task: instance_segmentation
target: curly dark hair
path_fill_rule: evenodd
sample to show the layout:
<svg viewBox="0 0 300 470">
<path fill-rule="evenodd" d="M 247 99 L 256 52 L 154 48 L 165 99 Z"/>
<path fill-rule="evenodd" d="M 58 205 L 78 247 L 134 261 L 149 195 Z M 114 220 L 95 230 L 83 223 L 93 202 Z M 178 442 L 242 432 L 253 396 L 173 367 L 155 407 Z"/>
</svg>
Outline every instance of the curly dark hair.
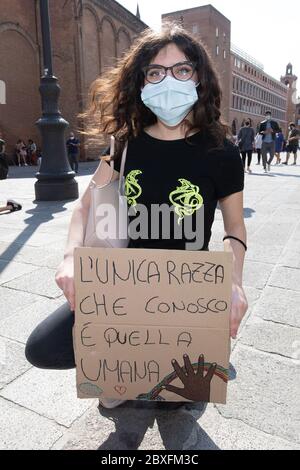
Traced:
<svg viewBox="0 0 300 470">
<path fill-rule="evenodd" d="M 194 117 L 193 124 L 186 120 L 187 129 L 186 138 L 190 131 L 196 129 L 208 136 L 211 147 L 222 147 L 229 131 L 228 126 L 221 121 L 221 114 L 220 110 L 222 94 L 218 78 L 208 54 L 201 42 L 179 25 L 167 22 L 163 24 L 161 32 L 156 32 L 147 28 L 136 40 L 130 49 L 115 66 L 93 82 L 89 91 L 89 102 L 87 110 L 78 116 L 84 124 L 84 131 L 78 131 L 90 137 L 90 142 L 98 138 L 98 142 L 105 143 L 110 135 L 115 135 L 117 143 L 137 137 L 143 129 L 157 122 L 157 118 L 153 112 L 145 106 L 141 99 L 141 89 L 144 85 L 144 76 L 143 67 L 149 65 L 159 51 L 173 42 L 185 55 L 187 59 L 195 63 L 200 83 L 197 89 L 199 99 L 193 107 Z"/>
</svg>

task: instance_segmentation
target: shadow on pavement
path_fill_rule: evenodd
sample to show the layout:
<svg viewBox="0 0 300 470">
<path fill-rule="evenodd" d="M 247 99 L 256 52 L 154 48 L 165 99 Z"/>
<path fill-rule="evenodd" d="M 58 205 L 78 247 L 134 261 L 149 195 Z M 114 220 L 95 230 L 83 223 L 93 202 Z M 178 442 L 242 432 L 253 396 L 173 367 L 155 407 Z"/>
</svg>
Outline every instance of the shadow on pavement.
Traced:
<svg viewBox="0 0 300 470">
<path fill-rule="evenodd" d="M 112 410 L 99 408 L 99 411 L 102 416 L 112 420 L 115 424 L 115 432 L 111 433 L 108 438 L 97 450 L 137 450 L 141 444 L 148 429 L 153 427 L 156 420 L 163 445 L 166 450 L 196 450 L 203 449 L 218 450 L 219 448 L 201 427 L 197 421 L 205 411 L 207 404 L 202 402 L 198 403 L 171 403 L 127 401 L 124 405 Z"/>
<path fill-rule="evenodd" d="M 252 216 L 256 211 L 254 209 L 250 208 L 244 208 L 244 218 L 251 218 Z"/>
<path fill-rule="evenodd" d="M 115 430 L 108 438 L 97 450 L 137 450 L 143 441 L 146 433 L 149 428 L 153 428 L 156 421 L 165 450 L 219 450 L 219 448 L 204 430 L 199 425 L 198 421 L 205 412 L 208 403 L 201 402 L 197 403 L 185 402 L 171 403 L 169 402 L 127 401 L 124 404 L 114 409 L 106 409 L 99 406 L 99 413 L 104 417 L 114 422 L 115 426 Z M 229 381 L 236 379 L 237 373 L 234 367 L 230 362 L 229 369 Z"/>
<path fill-rule="evenodd" d="M 10 166 L 7 180 L 17 179 L 36 178 L 36 174 L 39 170 L 39 166 L 28 166 L 26 167 Z M 89 175 L 93 175 L 99 163 L 98 161 L 89 161 L 87 162 L 79 162 L 79 174 L 75 178 L 79 176 Z"/>
<path fill-rule="evenodd" d="M 61 201 L 57 202 L 36 202 L 36 208 L 26 211 L 25 214 L 31 215 L 27 218 L 24 218 L 24 221 L 27 225 L 10 244 L 6 249 L 1 255 L 1 259 L 5 262 L 3 266 L 0 265 L 0 273 L 5 268 L 8 263 L 12 261 L 18 253 L 42 224 L 47 222 L 53 219 L 55 214 L 67 211 L 67 208 L 64 207 L 65 204 L 71 201 Z M 44 233 L 45 237 L 47 237 L 47 233 Z M 5 215 L 9 217 L 10 213 Z"/>
<path fill-rule="evenodd" d="M 300 175 L 292 174 L 284 173 L 272 172 L 272 175 L 277 176 L 282 176 L 289 177 L 300 178 Z"/>
</svg>

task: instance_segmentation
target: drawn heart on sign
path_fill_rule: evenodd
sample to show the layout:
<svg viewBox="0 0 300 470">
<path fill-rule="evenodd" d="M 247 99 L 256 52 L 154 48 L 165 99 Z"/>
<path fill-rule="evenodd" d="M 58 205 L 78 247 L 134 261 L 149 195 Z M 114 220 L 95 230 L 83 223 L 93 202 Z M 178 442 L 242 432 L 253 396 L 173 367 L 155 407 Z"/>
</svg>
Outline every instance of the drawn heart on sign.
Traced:
<svg viewBox="0 0 300 470">
<path fill-rule="evenodd" d="M 127 390 L 128 389 L 124 386 L 115 386 L 114 388 L 117 393 L 121 396 L 125 394 Z"/>
</svg>

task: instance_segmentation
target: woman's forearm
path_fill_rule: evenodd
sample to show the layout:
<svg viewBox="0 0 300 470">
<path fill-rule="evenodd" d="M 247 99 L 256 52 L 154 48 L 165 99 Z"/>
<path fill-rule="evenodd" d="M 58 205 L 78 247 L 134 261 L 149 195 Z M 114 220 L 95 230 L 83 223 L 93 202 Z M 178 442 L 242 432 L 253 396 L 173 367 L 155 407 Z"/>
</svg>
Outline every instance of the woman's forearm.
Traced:
<svg viewBox="0 0 300 470">
<path fill-rule="evenodd" d="M 224 241 L 224 250 L 228 252 L 233 252 L 233 283 L 238 284 L 236 285 L 242 286 L 243 282 L 243 271 L 245 255 L 245 249 L 241 243 L 233 239 L 228 239 Z M 230 230 L 231 231 L 227 230 L 225 235 L 231 235 L 236 237 L 240 239 L 247 244 L 247 238 L 246 229 L 244 224 L 240 225 L 242 226 L 237 226 Z"/>
<path fill-rule="evenodd" d="M 88 209 L 80 203 L 74 208 L 70 223 L 67 241 L 64 255 L 64 259 L 70 256 L 73 256 L 74 248 L 83 246 L 83 244 L 87 222 L 88 214 Z"/>
</svg>

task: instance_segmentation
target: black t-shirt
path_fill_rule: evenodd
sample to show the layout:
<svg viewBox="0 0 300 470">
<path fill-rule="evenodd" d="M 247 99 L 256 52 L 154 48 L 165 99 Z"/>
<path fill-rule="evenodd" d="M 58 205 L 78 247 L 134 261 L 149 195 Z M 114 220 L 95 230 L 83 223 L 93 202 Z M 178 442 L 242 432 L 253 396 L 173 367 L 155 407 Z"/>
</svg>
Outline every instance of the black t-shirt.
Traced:
<svg viewBox="0 0 300 470">
<path fill-rule="evenodd" d="M 137 228 L 134 237 L 131 236 L 129 248 L 186 249 L 186 242 L 196 241 L 196 233 L 203 232 L 204 242 L 197 248 L 188 248 L 207 250 L 211 236 L 211 230 L 218 200 L 244 190 L 244 171 L 239 151 L 230 141 L 226 140 L 222 149 L 209 149 L 206 138 L 199 132 L 188 139 L 190 144 L 184 139 L 169 141 L 156 139 L 143 131 L 139 136 L 129 142 L 124 175 L 125 179 L 125 193 L 131 211 L 130 222 L 134 221 Z M 162 217 L 158 218 L 156 209 L 162 204 L 171 209 L 169 216 L 169 224 L 156 227 L 158 220 L 162 221 Z M 147 218 L 141 218 L 140 203 L 148 210 Z M 121 159 L 117 159 L 115 163 L 115 169 L 119 172 Z M 142 234 L 137 238 L 139 230 Z M 198 241 L 202 239 L 199 234 Z M 154 228 L 151 233 L 152 223 Z M 136 223 L 141 220 L 141 224 Z M 192 236 L 194 231 L 194 240 Z"/>
</svg>

